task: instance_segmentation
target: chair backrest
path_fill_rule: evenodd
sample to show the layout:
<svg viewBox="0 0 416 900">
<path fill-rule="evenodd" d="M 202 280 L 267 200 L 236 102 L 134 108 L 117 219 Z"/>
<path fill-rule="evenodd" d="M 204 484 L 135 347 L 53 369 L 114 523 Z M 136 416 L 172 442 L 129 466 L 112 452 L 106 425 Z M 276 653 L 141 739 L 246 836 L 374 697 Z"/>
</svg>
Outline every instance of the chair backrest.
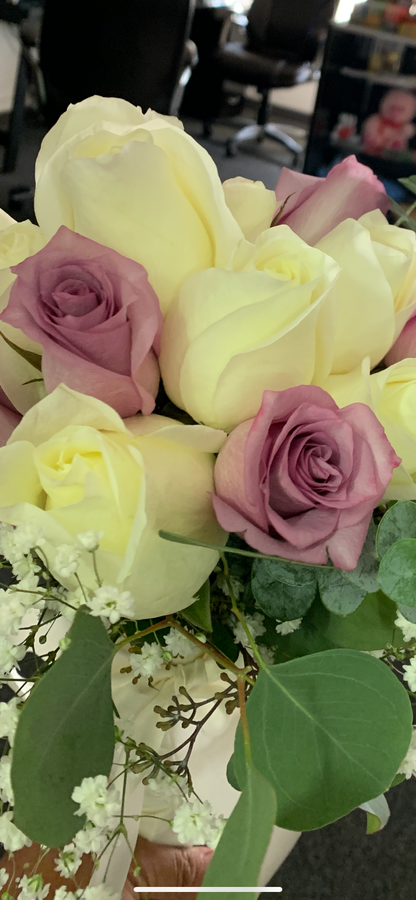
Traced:
<svg viewBox="0 0 416 900">
<path fill-rule="evenodd" d="M 185 41 L 189 35 L 196 0 L 100 0 L 46 0 L 41 42 L 41 67 L 43 72 L 47 97 L 47 116 L 50 125 L 71 104 L 94 94 L 120 97 L 140 106 L 145 110 L 150 107 L 163 114 L 169 114 L 172 98 L 181 72 Z"/>
<path fill-rule="evenodd" d="M 316 54 L 321 30 L 326 28 L 333 14 L 337 0 L 253 0 L 248 16 L 247 36 L 249 49 L 255 52 L 278 57 L 284 56 L 290 59 L 312 60 Z"/>
</svg>

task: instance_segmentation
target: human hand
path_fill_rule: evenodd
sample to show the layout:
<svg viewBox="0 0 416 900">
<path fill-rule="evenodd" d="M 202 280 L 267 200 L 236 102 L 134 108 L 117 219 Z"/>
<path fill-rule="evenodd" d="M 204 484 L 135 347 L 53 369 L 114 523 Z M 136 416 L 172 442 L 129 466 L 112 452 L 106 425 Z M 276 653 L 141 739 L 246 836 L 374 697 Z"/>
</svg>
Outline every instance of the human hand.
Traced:
<svg viewBox="0 0 416 900">
<path fill-rule="evenodd" d="M 140 836 L 136 844 L 135 857 L 141 869 L 139 877 L 133 875 L 135 864 L 132 864 L 122 895 L 122 900 L 141 900 L 146 897 L 156 900 L 195 900 L 198 891 L 193 894 L 155 892 L 150 889 L 152 885 L 159 886 L 200 887 L 206 870 L 212 857 L 213 851 L 204 846 L 188 847 L 177 847 L 151 842 Z M 134 891 L 134 887 L 144 887 L 143 893 Z"/>
</svg>

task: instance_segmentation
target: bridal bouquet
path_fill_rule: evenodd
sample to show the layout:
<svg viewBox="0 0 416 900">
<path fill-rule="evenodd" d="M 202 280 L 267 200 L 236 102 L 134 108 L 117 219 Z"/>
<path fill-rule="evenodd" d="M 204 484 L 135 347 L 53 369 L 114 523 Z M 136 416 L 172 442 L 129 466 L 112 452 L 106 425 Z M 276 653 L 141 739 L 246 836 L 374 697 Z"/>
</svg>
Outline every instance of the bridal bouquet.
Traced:
<svg viewBox="0 0 416 900">
<path fill-rule="evenodd" d="M 119 898 L 129 865 L 142 885 L 135 847 L 138 834 L 169 845 L 204 845 L 215 851 L 202 884 L 207 887 L 255 887 L 275 825 L 294 831 L 320 828 L 361 806 L 367 813 L 367 831 L 375 831 L 388 821 L 388 788 L 416 772 L 416 737 L 411 726 L 416 694 L 416 257 L 415 231 L 388 224 L 388 196 L 372 172 L 350 157 L 322 180 L 284 170 L 275 192 L 239 177 L 221 184 L 213 161 L 173 118 L 142 112 L 124 101 L 96 97 L 70 107 L 44 139 L 37 162 L 36 225 L 2 216 L 0 239 L 0 548 L 3 574 L 0 595 L 0 733 L 4 747 L 0 763 L 0 840 L 11 855 L 34 842 L 40 847 L 33 866 L 17 877 L 8 858 L 0 871 L 3 899 L 42 900 L 50 895 L 41 860 L 50 855 L 63 883 L 53 895 L 59 900 Z M 235 807 L 224 816 L 214 785 L 228 780 Z"/>
</svg>

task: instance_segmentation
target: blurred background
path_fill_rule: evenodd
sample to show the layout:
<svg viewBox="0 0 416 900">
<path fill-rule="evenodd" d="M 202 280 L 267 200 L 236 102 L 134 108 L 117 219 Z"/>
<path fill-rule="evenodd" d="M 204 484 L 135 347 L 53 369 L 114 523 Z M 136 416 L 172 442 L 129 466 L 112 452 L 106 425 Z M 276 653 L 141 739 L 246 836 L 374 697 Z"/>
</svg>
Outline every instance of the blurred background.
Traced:
<svg viewBox="0 0 416 900">
<path fill-rule="evenodd" d="M 273 190 L 283 166 L 323 177 L 336 163 L 352 153 L 374 170 L 394 199 L 406 204 L 406 192 L 396 179 L 416 173 L 416 3 L 405 0 L 185 0 L 25 0 L 0 0 L 0 206 L 17 220 L 34 219 L 34 165 L 43 136 L 69 105 L 94 94 L 121 97 L 138 106 L 181 117 L 185 128 L 214 158 L 222 180 L 239 175 L 263 182 Z M 384 831 L 367 837 L 365 813 L 358 811 L 322 830 L 303 835 L 271 883 L 283 887 L 283 892 L 263 896 L 295 900 L 415 900 L 414 865 L 416 785 L 412 779 L 388 792 L 392 816 Z"/>
</svg>

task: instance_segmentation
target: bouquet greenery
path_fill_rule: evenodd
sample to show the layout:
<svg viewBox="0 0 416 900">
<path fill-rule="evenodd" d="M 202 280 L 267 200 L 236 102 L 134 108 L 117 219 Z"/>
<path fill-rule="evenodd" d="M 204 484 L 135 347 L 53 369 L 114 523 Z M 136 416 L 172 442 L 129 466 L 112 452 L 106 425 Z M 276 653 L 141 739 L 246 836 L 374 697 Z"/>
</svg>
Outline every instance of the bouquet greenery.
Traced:
<svg viewBox="0 0 416 900">
<path fill-rule="evenodd" d="M 319 828 L 360 807 L 367 813 L 367 832 L 376 831 L 388 822 L 388 789 L 416 772 L 416 742 L 411 721 L 416 692 L 416 244 L 414 231 L 387 223 L 388 198 L 374 174 L 350 157 L 323 180 L 283 171 L 275 192 L 241 178 L 221 184 L 211 158 L 170 118 L 142 112 L 122 101 L 92 98 L 69 109 L 43 141 L 37 164 L 36 225 L 3 219 L 0 235 L 0 445 L 0 551 L 4 585 L 0 593 L 0 733 L 4 744 L 0 767 L 0 839 L 10 856 L 0 871 L 3 899 L 111 900 L 120 896 L 131 860 L 137 885 L 143 885 L 135 849 L 138 834 L 167 845 L 203 845 L 214 851 L 203 886 L 256 888 L 275 825 L 292 832 Z M 17 873 L 14 854 L 34 841 L 40 848 L 32 868 Z M 54 891 L 43 877 L 43 862 L 50 850 L 62 884 Z M 209 782 L 232 797 L 227 809 L 214 800 Z"/>
</svg>

